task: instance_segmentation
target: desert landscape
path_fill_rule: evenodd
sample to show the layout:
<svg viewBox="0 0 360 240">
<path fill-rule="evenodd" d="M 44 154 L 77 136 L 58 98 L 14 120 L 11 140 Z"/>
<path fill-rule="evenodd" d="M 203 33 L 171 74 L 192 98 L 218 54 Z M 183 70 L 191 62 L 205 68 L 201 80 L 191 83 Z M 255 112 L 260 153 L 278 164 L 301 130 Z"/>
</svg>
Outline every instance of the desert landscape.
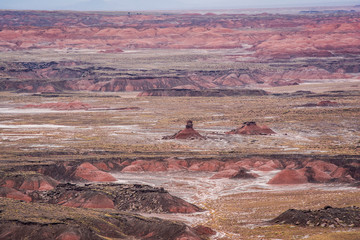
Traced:
<svg viewBox="0 0 360 240">
<path fill-rule="evenodd" d="M 61 240 L 100 239 L 228 240 L 249 239 L 360 239 L 360 233 L 360 30 L 360 7 L 348 7 L 300 9 L 143 12 L 0 11 L 0 239 L 57 239 Z"/>
</svg>

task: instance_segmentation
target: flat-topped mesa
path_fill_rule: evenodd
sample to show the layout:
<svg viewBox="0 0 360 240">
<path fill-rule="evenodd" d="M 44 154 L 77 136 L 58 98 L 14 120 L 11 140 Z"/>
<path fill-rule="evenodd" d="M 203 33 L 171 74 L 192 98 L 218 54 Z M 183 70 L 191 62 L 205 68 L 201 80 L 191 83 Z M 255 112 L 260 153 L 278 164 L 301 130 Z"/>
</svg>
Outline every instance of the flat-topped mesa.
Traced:
<svg viewBox="0 0 360 240">
<path fill-rule="evenodd" d="M 175 134 L 170 136 L 164 136 L 163 139 L 205 139 L 205 137 L 204 137 L 197 132 L 197 131 L 193 129 L 193 122 L 190 120 L 188 120 L 186 126 L 184 130 L 182 130 Z"/>
<path fill-rule="evenodd" d="M 253 135 L 266 135 L 275 134 L 275 132 L 268 127 L 264 125 L 265 126 L 259 126 L 255 123 L 257 122 L 249 121 L 251 122 L 244 122 L 242 126 L 236 129 L 234 129 L 228 132 L 225 133 L 228 134 L 234 134 Z"/>
</svg>

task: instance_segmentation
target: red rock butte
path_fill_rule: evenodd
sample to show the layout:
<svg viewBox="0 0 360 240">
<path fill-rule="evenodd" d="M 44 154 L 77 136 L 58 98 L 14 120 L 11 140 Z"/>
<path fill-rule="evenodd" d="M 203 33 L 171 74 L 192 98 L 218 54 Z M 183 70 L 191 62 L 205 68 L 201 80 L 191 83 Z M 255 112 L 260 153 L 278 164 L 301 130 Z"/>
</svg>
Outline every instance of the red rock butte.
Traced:
<svg viewBox="0 0 360 240">
<path fill-rule="evenodd" d="M 266 126 L 259 126 L 255 123 L 257 122 L 244 122 L 242 126 L 236 129 L 234 129 L 228 132 L 225 133 L 228 134 L 234 134 L 253 135 L 266 135 L 275 134 L 275 132 L 268 127 Z"/>
<path fill-rule="evenodd" d="M 188 120 L 186 126 L 184 130 L 182 130 L 175 134 L 171 136 L 166 136 L 162 138 L 164 139 L 205 139 L 205 137 L 204 137 L 197 132 L 197 131 L 193 129 L 193 122 L 190 120 Z"/>
</svg>

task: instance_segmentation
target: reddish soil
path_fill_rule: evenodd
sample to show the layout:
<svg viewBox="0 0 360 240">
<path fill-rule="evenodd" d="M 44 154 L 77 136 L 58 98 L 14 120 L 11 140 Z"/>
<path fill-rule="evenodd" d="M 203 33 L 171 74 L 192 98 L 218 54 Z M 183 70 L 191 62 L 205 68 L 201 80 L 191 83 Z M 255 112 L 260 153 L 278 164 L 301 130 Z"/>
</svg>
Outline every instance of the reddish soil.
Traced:
<svg viewBox="0 0 360 240">
<path fill-rule="evenodd" d="M 14 174 L 3 177 L 0 181 L 0 186 L 5 187 L 13 188 L 19 190 L 26 190 L 35 191 L 33 190 L 41 191 L 45 191 L 54 189 L 59 183 L 58 181 L 50 177 L 35 173 L 33 174 L 24 174 L 20 173 L 18 174 Z"/>
<path fill-rule="evenodd" d="M 297 184 L 308 183 L 308 178 L 294 169 L 284 169 L 269 181 L 268 184 Z"/>
<path fill-rule="evenodd" d="M 82 181 L 83 180 L 97 182 L 109 182 L 116 181 L 116 178 L 114 177 L 109 173 L 100 170 L 93 165 L 87 162 L 85 162 L 78 166 L 74 172 L 73 173 L 73 177 L 78 180 Z"/>
<path fill-rule="evenodd" d="M 6 187 L 0 187 L 0 197 L 2 197 L 14 199 L 21 200 L 27 202 L 31 202 L 32 200 L 33 199 L 29 196 L 19 191 L 12 188 Z"/>
<path fill-rule="evenodd" d="M 267 184 L 292 184 L 315 183 L 343 182 L 345 183 L 354 182 L 354 179 L 351 175 L 349 170 L 331 163 L 328 163 L 323 161 L 317 160 L 318 161 L 313 161 L 306 164 L 301 168 L 294 169 L 292 168 L 287 168 L 283 170 L 273 177 Z"/>
<path fill-rule="evenodd" d="M 266 126 L 259 126 L 254 122 L 245 122 L 242 126 L 236 129 L 234 129 L 228 132 L 225 133 L 228 134 L 235 134 L 252 135 L 266 135 L 275 134 L 275 132 L 268 127 Z"/>
<path fill-rule="evenodd" d="M 180 131 L 177 133 L 171 136 L 164 136 L 163 139 L 191 139 L 189 140 L 198 139 L 205 139 L 205 137 L 204 137 L 197 132 L 197 131 L 193 129 L 193 122 L 190 120 L 188 120 L 185 129 Z"/>
<path fill-rule="evenodd" d="M 172 71 L 156 69 L 129 75 L 120 68 L 108 68 L 89 62 L 71 60 L 55 62 L 0 62 L 0 91 L 14 90 L 22 92 L 44 92 L 51 93 L 65 90 L 78 91 L 139 91 L 163 88 L 168 89 L 179 88 L 197 90 L 213 88 L 229 88 L 258 84 L 277 86 L 299 84 L 307 80 L 352 78 L 352 73 L 359 73 L 358 56 L 360 52 L 358 12 L 335 14 L 256 14 L 252 15 L 238 14 L 157 14 L 144 13 L 130 16 L 117 13 L 92 13 L 29 11 L 0 11 L 0 52 L 24 51 L 37 49 L 78 50 L 94 50 L 99 54 L 111 55 L 115 54 L 120 55 L 130 50 L 153 49 L 220 49 L 226 52 L 215 61 L 235 62 L 244 61 L 248 64 L 255 64 L 254 67 L 232 69 L 202 70 L 176 69 Z M 198 95 L 196 91 L 167 91 L 161 93 L 147 92 L 143 95 L 170 94 L 183 94 Z M 310 59 L 291 62 L 292 59 L 304 57 Z M 205 93 L 218 96 L 224 93 Z M 233 53 L 225 53 L 230 49 L 234 49 Z M 201 57 L 196 61 L 207 61 Z M 257 63 L 266 64 L 260 67 Z M 263 67 L 270 63 L 271 67 Z"/>
<path fill-rule="evenodd" d="M 267 57 L 279 57 L 288 58 L 294 56 L 327 57 L 337 54 L 360 53 L 358 13 L 323 15 L 281 15 L 277 14 L 239 15 L 226 14 L 220 15 L 164 14 L 119 15 L 115 13 L 92 13 L 36 12 L 0 11 L 0 28 L 1 50 L 13 50 L 37 48 L 59 48 L 97 49 L 107 52 L 120 52 L 124 49 L 155 48 L 164 48 L 179 49 L 190 48 L 219 49 L 239 48 L 246 44 L 252 45 L 256 56 Z"/>
</svg>

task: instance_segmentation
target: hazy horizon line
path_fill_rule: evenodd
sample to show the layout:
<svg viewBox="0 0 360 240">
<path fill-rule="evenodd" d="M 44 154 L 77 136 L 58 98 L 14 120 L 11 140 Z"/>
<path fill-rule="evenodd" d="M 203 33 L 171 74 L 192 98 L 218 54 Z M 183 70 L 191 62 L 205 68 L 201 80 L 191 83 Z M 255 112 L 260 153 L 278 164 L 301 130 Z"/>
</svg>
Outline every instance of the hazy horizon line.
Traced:
<svg viewBox="0 0 360 240">
<path fill-rule="evenodd" d="M 178 0 L 174 3 L 168 0 L 167 4 L 160 4 L 163 0 L 156 0 L 151 4 L 135 5 L 132 3 L 120 3 L 112 2 L 115 0 L 103 0 L 99 1 L 91 0 L 72 0 L 64 1 L 61 3 L 41 3 L 42 0 L 28 7 L 29 1 L 22 3 L 23 0 L 16 1 L 0 4 L 0 10 L 29 11 L 83 11 L 87 12 L 91 11 L 96 12 L 102 11 L 107 12 L 121 12 L 138 11 L 142 12 L 165 11 L 217 11 L 226 10 L 269 9 L 309 8 L 326 8 L 349 7 L 360 7 L 360 2 L 351 0 L 344 2 L 319 2 L 323 0 L 301 3 L 282 2 L 283 0 L 274 1 L 270 4 L 265 2 L 264 3 L 256 2 L 249 4 L 232 3 L 232 0 L 225 0 L 223 5 L 215 0 L 213 1 L 209 1 L 209 4 L 201 4 L 201 1 L 189 4 L 180 4 L 181 2 L 185 3 L 192 0 Z M 145 0 L 137 0 L 141 2 Z M 268 0 L 260 0 L 264 2 Z"/>
</svg>

